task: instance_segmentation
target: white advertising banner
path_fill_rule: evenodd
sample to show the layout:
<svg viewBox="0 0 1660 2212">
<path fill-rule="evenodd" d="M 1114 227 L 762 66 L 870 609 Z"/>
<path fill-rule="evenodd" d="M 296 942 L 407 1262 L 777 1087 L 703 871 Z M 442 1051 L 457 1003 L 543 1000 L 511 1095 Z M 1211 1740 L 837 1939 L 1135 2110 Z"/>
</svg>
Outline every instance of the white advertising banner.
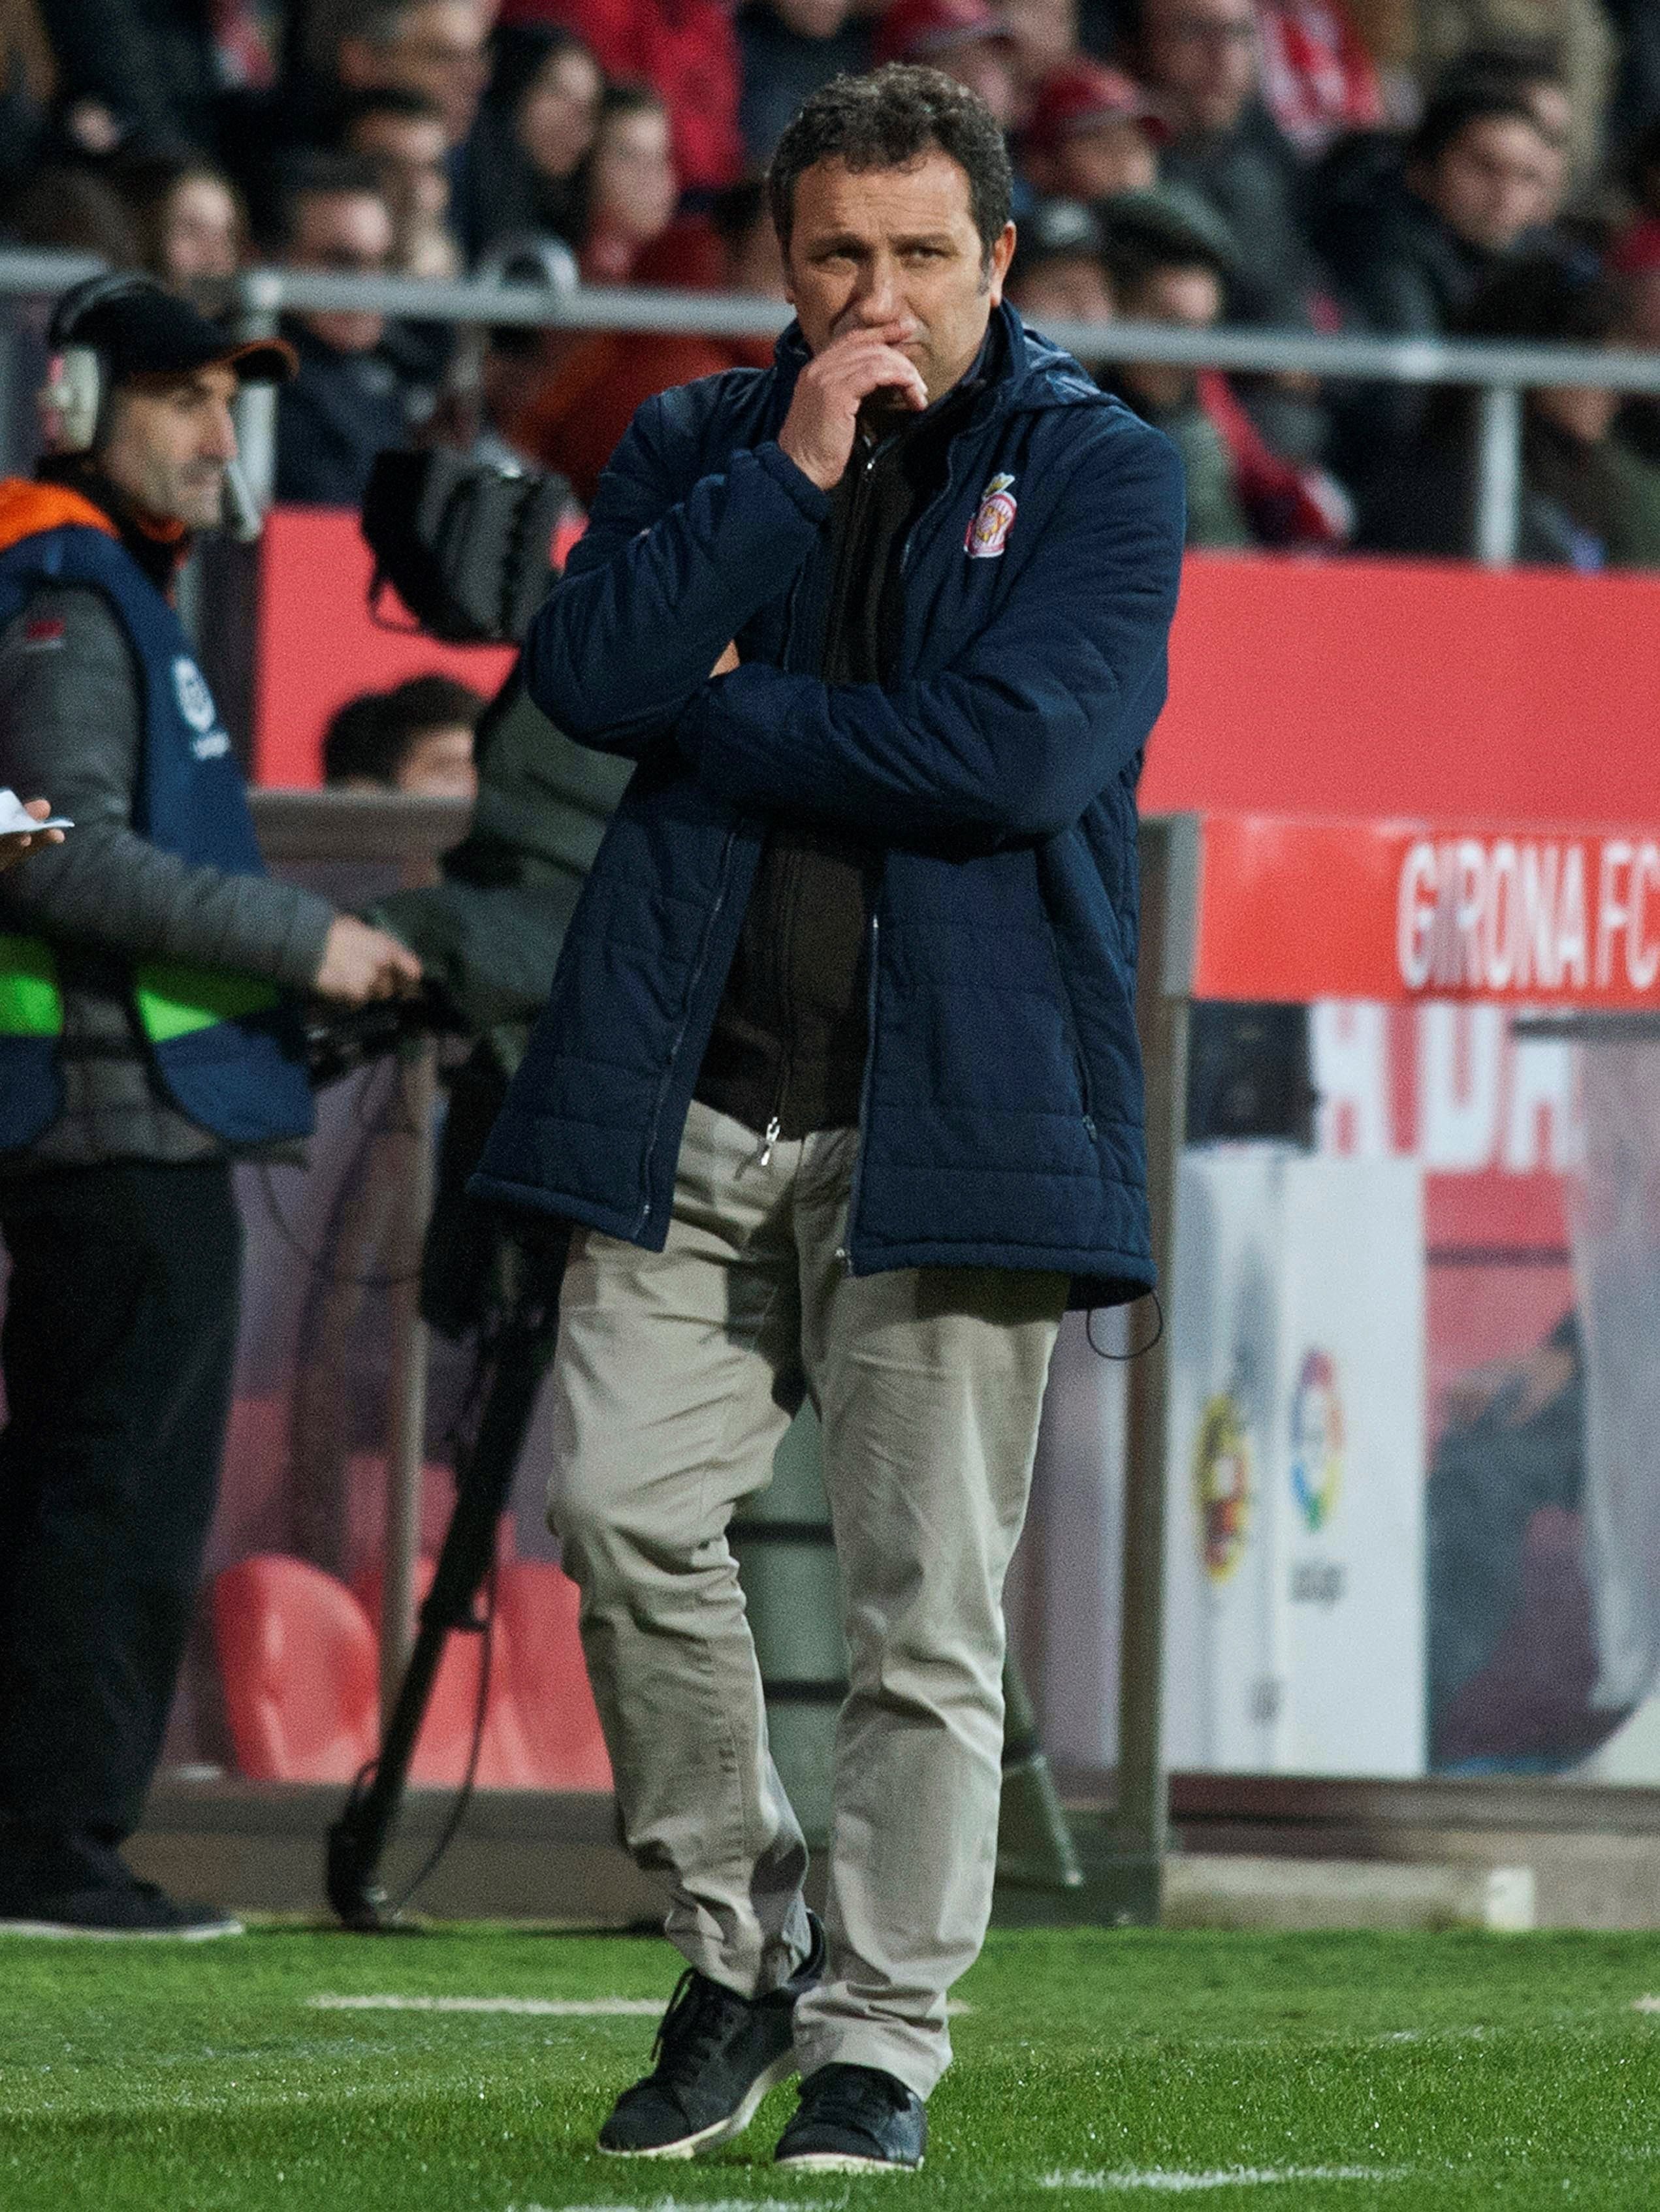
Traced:
<svg viewBox="0 0 1660 2212">
<path fill-rule="evenodd" d="M 1167 1592 L 1166 1742 L 1171 1767 L 1213 1771 L 1412 1776 L 1424 1771 L 1424 1346 L 1422 1176 L 1412 1161 L 1310 1158 L 1286 1147 L 1256 1143 L 1189 1152 L 1181 1165 L 1174 1286 Z"/>
</svg>

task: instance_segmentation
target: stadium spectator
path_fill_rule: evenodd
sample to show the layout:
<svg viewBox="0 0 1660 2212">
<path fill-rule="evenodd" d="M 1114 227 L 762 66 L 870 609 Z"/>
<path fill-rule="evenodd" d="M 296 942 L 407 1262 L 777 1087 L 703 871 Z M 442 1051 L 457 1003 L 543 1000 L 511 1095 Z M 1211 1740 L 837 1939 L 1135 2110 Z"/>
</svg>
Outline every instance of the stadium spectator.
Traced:
<svg viewBox="0 0 1660 2212">
<path fill-rule="evenodd" d="M 1507 257 L 1549 217 L 1558 182 L 1560 165 L 1526 99 L 1512 90 L 1471 89 L 1432 100 L 1406 148 L 1404 161 L 1383 187 L 1335 204 L 1323 231 L 1322 243 L 1348 312 L 1366 326 L 1393 334 L 1433 335 L 1447 329 Z"/>
<path fill-rule="evenodd" d="M 601 96 L 592 147 L 575 175 L 574 197 L 579 262 L 585 280 L 596 284 L 625 283 L 630 279 L 642 249 L 666 229 L 674 215 L 678 191 L 667 108 L 654 92 L 640 85 L 610 85 Z"/>
<path fill-rule="evenodd" d="M 1172 137 L 1159 155 L 1161 177 L 1182 183 L 1206 201 L 1227 226 L 1234 247 L 1226 302 L 1230 319 L 1248 324 L 1307 327 L 1315 271 L 1301 221 L 1302 180 L 1296 153 L 1272 120 L 1259 96 L 1261 51 L 1253 0 L 1139 0 L 1132 22 L 1128 56 L 1167 118 Z"/>
<path fill-rule="evenodd" d="M 1524 401 L 1518 560 L 1586 571 L 1660 565 L 1660 470 L 1613 434 L 1620 396 L 1595 387 L 1565 386 L 1529 391 Z M 1361 541 L 1371 550 L 1458 557 L 1470 549 L 1474 516 L 1472 394 L 1443 386 L 1431 401 L 1414 445 L 1369 503 Z M 1499 271 L 1459 321 L 1461 335 L 1521 342 L 1563 341 L 1590 348 L 1610 344 L 1621 334 L 1627 310 L 1617 284 L 1556 253 L 1531 252 Z"/>
<path fill-rule="evenodd" d="M 278 398 L 277 498 L 300 503 L 355 507 L 359 503 L 375 453 L 408 441 L 412 399 L 404 376 L 385 347 L 386 319 L 376 313 L 358 310 L 307 313 L 290 318 L 284 329 L 299 357 L 299 371 Z M 385 273 L 394 245 L 392 217 L 373 166 L 349 155 L 311 155 L 295 164 L 285 202 L 280 259 L 289 268 L 361 276 Z"/>
<path fill-rule="evenodd" d="M 473 799 L 477 791 L 473 746 L 477 721 L 486 702 L 483 696 L 461 683 L 436 674 L 411 678 L 387 691 L 361 694 L 333 715 L 323 738 L 322 756 L 325 781 L 330 788 L 360 792 L 392 791 L 416 796 Z"/>
<path fill-rule="evenodd" d="M 1262 88 L 1265 104 L 1281 132 L 1304 157 L 1318 156 L 1337 137 L 1352 131 L 1380 129 L 1387 119 L 1378 70 L 1344 0 L 1256 0 L 1257 25 L 1262 45 Z"/>
<path fill-rule="evenodd" d="M 878 65 L 891 62 L 921 63 L 937 69 L 978 94 L 1006 131 L 1016 121 L 1018 102 L 1013 66 L 1013 45 L 998 9 L 987 0 L 894 0 L 881 18 L 875 37 L 873 59 Z"/>
<path fill-rule="evenodd" d="M 1259 544 L 1324 550 L 1346 540 L 1353 521 L 1347 495 L 1323 470 L 1287 461 L 1271 451 L 1225 378 L 1217 373 L 1145 362 L 1118 363 L 1099 380 L 1173 441 L 1183 458 L 1188 488 L 1188 544 L 1224 549 Z M 1169 191 L 1126 197 L 1106 206 L 1106 260 L 1120 311 L 1128 319 L 1203 331 L 1219 321 L 1229 269 L 1228 246 L 1213 217 Z"/>
<path fill-rule="evenodd" d="M 488 73 L 483 8 L 472 0 L 315 0 L 307 25 L 305 50 L 315 77 L 348 94 L 390 88 L 413 93 L 437 106 L 444 118 L 447 143 L 457 148 L 465 142 L 472 126 Z"/>
<path fill-rule="evenodd" d="M 1608 0 L 1416 0 L 1416 64 L 1421 80 L 1438 94 L 1444 86 L 1456 88 L 1466 63 L 1504 52 L 1529 54 L 1544 60 L 1566 89 L 1568 150 L 1573 172 L 1584 174 L 1601 159 L 1604 112 L 1611 85 L 1614 59 Z"/>
<path fill-rule="evenodd" d="M 742 167 L 743 148 L 739 126 L 740 61 L 737 36 L 729 9 L 721 0 L 505 0 L 502 17 L 506 24 L 544 23 L 572 28 L 587 42 L 610 81 L 650 85 L 662 100 L 671 118 L 676 173 L 685 188 L 704 193 L 733 180 Z"/>
<path fill-rule="evenodd" d="M 1120 312 L 1132 320 L 1171 324 L 1195 330 L 1207 329 L 1219 319 L 1229 262 L 1214 240 L 1163 202 L 1143 196 L 1109 211 L 1108 266 Z M 1171 440 L 1182 457 L 1187 487 L 1187 542 L 1190 546 L 1237 548 L 1254 542 L 1236 489 L 1231 458 L 1219 431 L 1200 402 L 1196 374 L 1191 368 L 1160 363 L 1126 362 L 1104 371 L 1098 380 Z"/>
<path fill-rule="evenodd" d="M 1022 144 L 1021 167 L 1029 181 L 1043 195 L 1088 203 L 1152 188 L 1158 175 L 1158 146 L 1168 134 L 1152 101 L 1144 90 L 1122 72 L 1082 57 L 1049 74 L 1040 85 Z"/>
<path fill-rule="evenodd" d="M 1573 138 L 1573 112 L 1568 87 L 1549 48 L 1515 47 L 1473 50 L 1461 56 L 1438 80 L 1433 90 L 1437 98 L 1461 93 L 1499 92 L 1517 94 L 1531 112 L 1542 140 L 1554 156 L 1555 183 L 1548 213 L 1554 215 L 1566 196 L 1571 179 L 1570 161 Z"/>
<path fill-rule="evenodd" d="M 821 85 L 839 74 L 858 75 L 870 66 L 871 30 L 867 15 L 854 12 L 852 0 L 752 0 L 738 13 L 737 24 L 742 64 L 739 119 L 748 162 L 759 170 L 769 161 L 783 128 L 803 100 Z"/>
<path fill-rule="evenodd" d="M 372 163 L 392 220 L 393 242 L 390 267 L 402 276 L 435 280 L 454 279 L 461 271 L 461 252 L 447 220 L 451 195 L 446 124 L 442 110 L 426 96 L 393 87 L 354 95 L 344 116 L 340 134 L 342 149 Z"/>
<path fill-rule="evenodd" d="M 39 0 L 40 15 L 56 57 L 58 98 L 68 106 L 82 104 L 101 112 L 112 135 L 98 151 L 130 143 L 151 150 L 207 154 L 216 142 L 216 102 L 222 82 L 214 33 L 214 12 L 197 0 Z"/>
<path fill-rule="evenodd" d="M 552 234 L 574 243 L 577 231 L 575 178 L 592 145 L 604 82 L 595 58 L 576 34 L 555 27 L 498 26 L 491 41 L 494 63 L 490 82 L 464 158 L 459 185 L 457 214 L 464 243 L 475 260 L 502 239 Z"/>
<path fill-rule="evenodd" d="M 774 356 L 770 340 L 728 340 L 696 337 L 550 333 L 544 339 L 544 373 L 536 392 L 508 425 L 511 443 L 542 466 L 562 472 L 584 505 L 592 501 L 602 471 L 639 404 L 655 393 L 733 367 L 766 368 Z M 636 270 L 639 280 L 782 299 L 783 270 L 763 185 L 750 180 L 718 195 L 709 218 L 681 222 L 645 249 Z"/>
<path fill-rule="evenodd" d="M 171 291 L 187 295 L 197 287 L 222 285 L 235 276 L 245 257 L 247 242 L 247 216 L 238 189 L 219 168 L 198 158 L 162 155 L 120 164 L 112 174 L 136 226 L 142 266 Z"/>
<path fill-rule="evenodd" d="M 1073 201 L 1054 199 L 1037 202 L 1019 225 L 1015 253 L 1006 283 L 1006 295 L 1028 324 L 1045 328 L 1052 322 L 1107 325 L 1115 319 L 1115 301 L 1103 258 L 1104 237 L 1099 221 L 1089 208 Z"/>
</svg>

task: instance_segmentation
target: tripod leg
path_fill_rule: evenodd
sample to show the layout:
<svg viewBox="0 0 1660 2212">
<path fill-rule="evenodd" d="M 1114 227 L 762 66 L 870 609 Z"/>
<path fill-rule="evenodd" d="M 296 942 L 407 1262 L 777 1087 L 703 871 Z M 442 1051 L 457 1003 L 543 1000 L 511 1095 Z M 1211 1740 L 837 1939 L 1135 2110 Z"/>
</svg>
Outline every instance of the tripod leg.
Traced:
<svg viewBox="0 0 1660 2212">
<path fill-rule="evenodd" d="M 494 1559 L 496 1533 L 553 1346 L 557 1321 L 538 1306 L 517 1309 L 499 1339 L 476 1437 L 457 1467 L 458 1498 L 420 1618 L 417 1634 L 377 1759 L 328 1833 L 325 1887 L 331 1905 L 347 1927 L 366 1932 L 383 1930 L 391 1923 L 377 1873 L 404 1795 L 410 1765 L 447 1638 L 452 1631 L 475 1626 L 473 1605 Z"/>
<path fill-rule="evenodd" d="M 1082 1886 L 1084 1875 L 1038 1730 L 1036 1717 L 1012 1655 L 1006 1656 L 1003 1677 L 1006 1711 L 1002 1795 L 997 1864 L 998 1879 L 1023 1887 L 1072 1888 Z"/>
</svg>

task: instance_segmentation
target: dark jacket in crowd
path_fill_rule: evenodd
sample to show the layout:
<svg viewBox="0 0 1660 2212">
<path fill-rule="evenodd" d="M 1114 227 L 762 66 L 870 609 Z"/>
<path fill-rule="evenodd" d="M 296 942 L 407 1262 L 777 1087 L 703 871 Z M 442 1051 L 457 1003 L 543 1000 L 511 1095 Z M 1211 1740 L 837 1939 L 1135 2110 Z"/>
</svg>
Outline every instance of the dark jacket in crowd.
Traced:
<svg viewBox="0 0 1660 2212">
<path fill-rule="evenodd" d="M 1206 202 L 1227 227 L 1234 248 L 1227 283 L 1227 319 L 1257 325 L 1307 328 L 1310 319 L 1310 295 L 1316 273 L 1304 234 L 1302 169 L 1294 151 L 1265 110 L 1253 104 L 1231 131 L 1181 136 L 1160 152 L 1160 179 L 1184 186 Z"/>
<path fill-rule="evenodd" d="M 13 1155 L 7 1168 L 222 1158 L 228 1147 L 171 1103 L 161 1089 L 133 1014 L 128 963 L 139 957 L 234 969 L 301 993 L 313 982 L 334 912 L 325 901 L 289 883 L 192 864 L 149 842 L 132 828 L 143 725 L 139 672 L 125 633 L 110 605 L 95 588 L 70 586 L 40 590 L 0 633 L 0 783 L 22 793 L 45 792 L 76 827 L 62 846 L 44 848 L 0 878 L 0 927 L 48 939 L 57 954 L 64 991 L 64 1115 L 25 1155 Z M 0 511 L 0 546 L 52 525 L 58 512 L 52 487 L 12 485 Z M 136 552 L 146 561 L 171 558 L 135 538 Z"/>
<path fill-rule="evenodd" d="M 297 322 L 284 331 L 299 356 L 299 373 L 278 392 L 276 497 L 283 503 L 356 507 L 360 504 L 374 456 L 380 449 L 407 445 L 410 428 L 410 384 L 386 349 L 343 354 Z"/>
<path fill-rule="evenodd" d="M 1135 781 L 1166 687 L 1165 644 L 1179 578 L 1183 520 L 1179 461 L 1170 446 L 1003 307 L 1000 372 L 976 396 L 951 444 L 942 487 L 909 531 L 889 680 L 827 684 L 818 673 L 832 504 L 775 444 L 806 350 L 793 326 L 769 372 L 738 371 L 662 395 L 642 408 L 601 485 L 587 533 L 532 631 L 526 662 L 532 695 L 575 738 L 639 763 L 569 931 L 551 996 L 474 1187 L 494 1200 L 581 1222 L 654 1249 L 666 1238 L 681 1135 L 769 831 L 787 821 L 871 839 L 879 853 L 866 966 L 868 1030 L 848 1253 L 853 1271 L 972 1264 L 1067 1272 L 1084 1303 L 1134 1297 L 1152 1281 L 1134 985 L 1137 933 Z M 733 640 L 742 665 L 715 681 L 707 675 Z"/>
<path fill-rule="evenodd" d="M 1380 150 L 1368 173 L 1353 173 L 1323 210 L 1316 235 L 1347 325 L 1390 337 L 1440 337 L 1451 331 L 1505 258 L 1460 240 L 1432 207 L 1411 190 L 1401 169 L 1398 149 L 1391 146 Z M 1339 397 L 1337 442 L 1333 459 L 1341 473 L 1363 489 L 1411 439 L 1424 418 L 1428 398 L 1424 386 L 1393 383 L 1351 387 Z"/>
</svg>

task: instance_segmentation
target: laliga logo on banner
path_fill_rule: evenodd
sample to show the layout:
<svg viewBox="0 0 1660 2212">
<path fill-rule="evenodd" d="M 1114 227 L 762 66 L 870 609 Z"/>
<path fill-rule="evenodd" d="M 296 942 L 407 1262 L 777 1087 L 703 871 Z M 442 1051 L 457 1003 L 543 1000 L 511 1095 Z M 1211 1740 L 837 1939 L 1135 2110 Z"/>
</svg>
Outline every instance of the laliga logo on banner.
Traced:
<svg viewBox="0 0 1660 2212">
<path fill-rule="evenodd" d="M 1660 978 L 1660 845 L 1652 840 L 1527 840 L 1468 836 L 1437 843 L 1423 838 L 1408 847 L 1397 885 L 1397 954 L 1402 981 L 1413 993 L 1462 988 L 1533 994 L 1554 991 L 1650 993 Z"/>
<path fill-rule="evenodd" d="M 1302 1363 L 1291 1409 L 1291 1485 L 1304 1522 L 1310 1533 L 1318 1533 L 1330 1519 L 1341 1486 L 1346 1425 L 1335 1362 L 1329 1352 L 1310 1349 Z"/>
</svg>

